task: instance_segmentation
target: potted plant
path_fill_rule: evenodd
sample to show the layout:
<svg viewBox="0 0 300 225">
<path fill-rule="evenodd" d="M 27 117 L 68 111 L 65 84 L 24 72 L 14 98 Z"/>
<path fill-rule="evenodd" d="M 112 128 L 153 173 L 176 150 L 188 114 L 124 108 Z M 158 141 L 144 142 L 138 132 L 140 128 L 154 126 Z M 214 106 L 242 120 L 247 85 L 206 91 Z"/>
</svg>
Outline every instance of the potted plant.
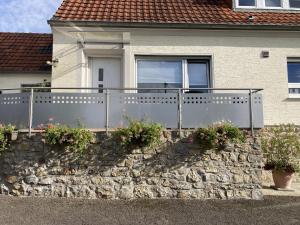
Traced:
<svg viewBox="0 0 300 225">
<path fill-rule="evenodd" d="M 267 170 L 272 170 L 273 179 L 276 189 L 291 189 L 291 186 L 294 173 L 299 172 L 300 170 L 299 164 L 300 154 L 300 130 L 296 126 L 291 124 L 285 125 L 280 125 L 276 127 L 270 128 L 265 129 L 263 133 L 262 142 L 262 148 L 265 154 L 266 159 L 265 168 Z"/>
<path fill-rule="evenodd" d="M 0 124 L 0 128 L 5 138 L 8 142 L 13 141 L 15 141 L 16 140 L 18 135 L 18 131 L 15 130 L 15 126 L 13 126 L 10 124 L 5 126 L 5 125 Z"/>
<path fill-rule="evenodd" d="M 9 142 L 12 141 L 18 140 L 17 139 L 18 135 L 18 131 L 16 129 L 15 131 L 15 126 L 14 126 L 10 124 L 6 125 L 8 126 L 4 126 L 4 133 L 6 137 Z"/>
</svg>

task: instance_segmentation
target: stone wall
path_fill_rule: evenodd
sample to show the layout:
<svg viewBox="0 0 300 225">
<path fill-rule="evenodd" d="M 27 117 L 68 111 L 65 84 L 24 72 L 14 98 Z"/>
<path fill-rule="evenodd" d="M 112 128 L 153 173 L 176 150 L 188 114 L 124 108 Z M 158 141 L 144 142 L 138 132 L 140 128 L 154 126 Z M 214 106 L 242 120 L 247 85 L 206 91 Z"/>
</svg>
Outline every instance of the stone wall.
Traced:
<svg viewBox="0 0 300 225">
<path fill-rule="evenodd" d="M 249 137 L 244 145 L 229 145 L 221 151 L 203 149 L 186 138 L 179 139 L 175 133 L 169 132 L 164 132 L 164 140 L 162 145 L 155 149 L 135 149 L 130 154 L 120 150 L 115 142 L 101 133 L 97 133 L 97 142 L 81 157 L 71 152 L 64 151 L 62 147 L 51 147 L 43 144 L 40 133 L 28 139 L 25 134 L 19 134 L 18 140 L 13 142 L 10 147 L 0 157 L 0 193 L 18 196 L 61 197 L 67 197 L 119 199 L 154 198 L 165 198 L 206 199 L 210 198 L 225 199 L 261 199 L 262 156 L 259 144 Z M 184 133 L 186 137 L 191 133 Z"/>
</svg>

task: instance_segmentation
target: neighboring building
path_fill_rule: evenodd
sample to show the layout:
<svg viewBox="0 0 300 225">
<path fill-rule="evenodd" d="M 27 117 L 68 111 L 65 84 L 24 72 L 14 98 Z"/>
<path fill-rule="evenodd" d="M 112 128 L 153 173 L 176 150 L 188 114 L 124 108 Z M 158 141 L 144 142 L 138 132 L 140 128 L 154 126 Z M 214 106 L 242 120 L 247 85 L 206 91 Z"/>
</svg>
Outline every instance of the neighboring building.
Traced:
<svg viewBox="0 0 300 225">
<path fill-rule="evenodd" d="M 52 28 L 54 40 L 53 50 L 55 59 L 59 61 L 57 66 L 53 68 L 52 83 L 53 87 L 107 87 L 124 88 L 147 87 L 188 87 L 241 88 L 263 88 L 265 125 L 291 122 L 300 125 L 300 4 L 299 0 L 241 0 L 237 1 L 223 0 L 167 0 L 163 1 L 153 0 L 103 1 L 95 0 L 83 1 L 77 0 L 65 0 L 54 16 L 49 22 Z"/>
<path fill-rule="evenodd" d="M 46 61 L 51 61 L 52 57 L 52 43 L 53 41 L 52 34 L 17 33 L 0 33 L 0 89 L 14 88 L 18 88 L 32 86 L 38 86 L 51 81 L 51 66 L 47 65 Z"/>
</svg>

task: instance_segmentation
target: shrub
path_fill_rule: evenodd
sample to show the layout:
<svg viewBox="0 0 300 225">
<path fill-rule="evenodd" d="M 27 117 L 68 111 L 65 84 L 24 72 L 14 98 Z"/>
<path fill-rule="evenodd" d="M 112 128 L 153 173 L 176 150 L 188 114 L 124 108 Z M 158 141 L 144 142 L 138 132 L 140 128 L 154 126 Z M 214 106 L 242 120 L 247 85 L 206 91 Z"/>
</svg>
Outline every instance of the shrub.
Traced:
<svg viewBox="0 0 300 225">
<path fill-rule="evenodd" d="M 10 138 L 13 131 L 14 131 L 15 127 L 11 125 L 7 125 L 7 126 L 0 124 L 0 156 L 2 152 L 6 150 L 9 144 L 9 136 Z"/>
<path fill-rule="evenodd" d="M 207 147 L 214 148 L 222 148 L 226 146 L 229 142 L 236 143 L 240 143 L 245 141 L 245 134 L 238 128 L 230 123 L 225 122 L 227 123 L 221 122 L 223 123 L 218 123 L 208 127 L 209 128 L 199 128 L 195 133 L 195 141 Z"/>
<path fill-rule="evenodd" d="M 94 133 L 90 131 L 80 128 L 70 128 L 66 126 L 50 125 L 45 129 L 45 143 L 51 145 L 63 145 L 68 149 L 80 154 L 83 154 L 85 150 L 87 150 L 91 143 L 94 141 L 95 137 Z"/>
<path fill-rule="evenodd" d="M 264 153 L 266 158 L 266 162 L 265 169 L 268 170 L 273 170 L 290 172 L 294 173 L 300 171 L 299 165 L 300 153 L 300 132 L 299 128 L 292 124 L 285 124 L 287 125 L 282 124 L 277 127 L 267 128 L 262 132 L 262 149 Z"/>
<path fill-rule="evenodd" d="M 147 123 L 144 121 L 137 121 L 129 120 L 129 126 L 126 128 L 121 128 L 116 131 L 113 135 L 121 146 L 127 149 L 141 147 L 139 148 L 146 147 L 153 147 L 159 144 L 163 129 L 162 125 L 161 125 L 157 123 Z"/>
</svg>

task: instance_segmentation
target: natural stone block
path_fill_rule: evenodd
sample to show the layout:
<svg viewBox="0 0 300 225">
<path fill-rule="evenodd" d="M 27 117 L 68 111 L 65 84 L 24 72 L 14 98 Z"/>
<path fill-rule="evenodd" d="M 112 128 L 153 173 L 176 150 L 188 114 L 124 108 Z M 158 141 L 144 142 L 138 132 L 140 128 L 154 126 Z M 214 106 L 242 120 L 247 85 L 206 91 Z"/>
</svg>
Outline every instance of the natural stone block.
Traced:
<svg viewBox="0 0 300 225">
<path fill-rule="evenodd" d="M 37 184 L 39 180 L 39 178 L 34 175 L 29 175 L 31 176 L 26 176 L 25 178 L 25 182 L 28 184 Z"/>
<path fill-rule="evenodd" d="M 53 178 L 49 177 L 44 177 L 46 178 L 41 178 L 39 182 L 38 183 L 38 184 L 43 185 L 51 185 L 53 182 Z"/>
<path fill-rule="evenodd" d="M 101 198 L 108 199 L 112 199 L 114 196 L 114 190 L 112 186 L 99 186 L 101 187 L 97 187 L 96 192 L 97 196 Z"/>
<path fill-rule="evenodd" d="M 17 182 L 18 178 L 17 176 L 7 176 L 6 178 L 6 182 L 11 183 L 9 184 L 13 184 Z"/>
<path fill-rule="evenodd" d="M 148 198 L 150 199 L 154 197 L 154 195 L 150 187 L 148 186 L 136 186 L 134 189 L 134 195 L 139 198 Z"/>
<path fill-rule="evenodd" d="M 120 196 L 119 194 L 120 199 L 132 199 L 134 196 L 133 192 L 134 190 L 133 186 L 123 186 L 120 190 Z"/>
<path fill-rule="evenodd" d="M 199 176 L 200 175 L 196 172 L 198 171 L 192 170 L 188 173 L 186 180 L 187 179 L 188 182 L 196 183 L 197 182 L 203 179 L 201 178 L 203 177 Z"/>
</svg>

